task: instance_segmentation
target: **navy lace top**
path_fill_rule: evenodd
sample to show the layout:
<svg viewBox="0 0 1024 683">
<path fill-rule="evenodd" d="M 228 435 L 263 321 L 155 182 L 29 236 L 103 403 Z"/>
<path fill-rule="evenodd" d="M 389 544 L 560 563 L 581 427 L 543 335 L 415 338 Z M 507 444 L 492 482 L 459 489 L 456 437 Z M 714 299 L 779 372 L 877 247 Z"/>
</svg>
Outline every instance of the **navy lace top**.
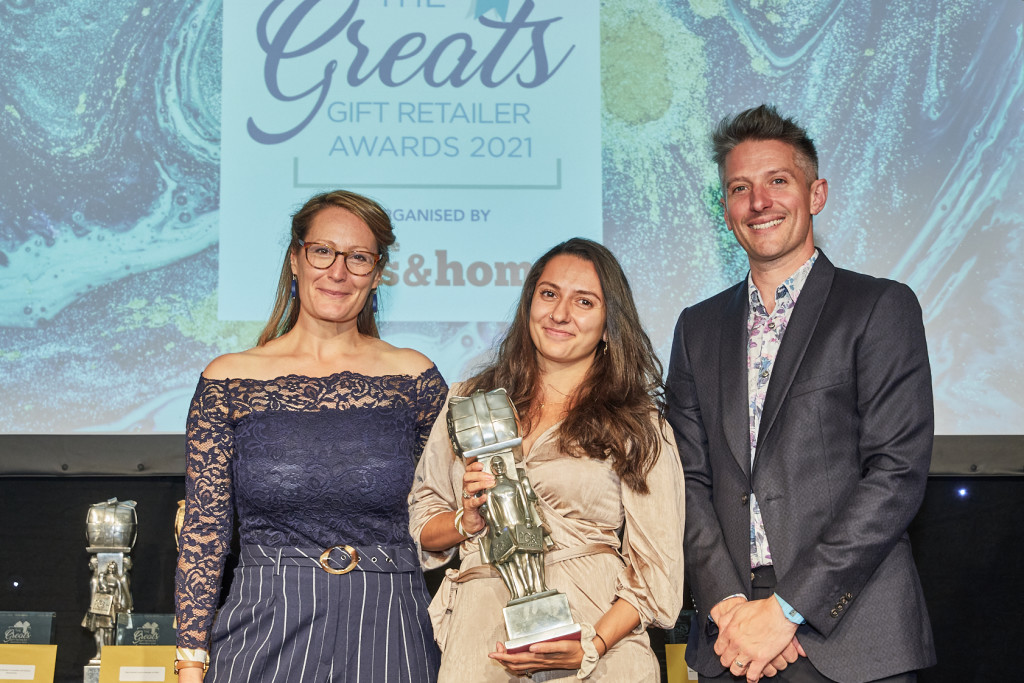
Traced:
<svg viewBox="0 0 1024 683">
<path fill-rule="evenodd" d="M 200 378 L 187 420 L 186 513 L 182 531 L 176 581 L 178 647 L 206 649 L 237 509 L 242 544 L 328 548 L 333 545 L 410 544 L 407 497 L 411 487 L 415 466 L 448 389 L 435 366 L 418 375 L 367 376 L 347 371 L 319 378 L 292 375 L 269 380 Z"/>
</svg>

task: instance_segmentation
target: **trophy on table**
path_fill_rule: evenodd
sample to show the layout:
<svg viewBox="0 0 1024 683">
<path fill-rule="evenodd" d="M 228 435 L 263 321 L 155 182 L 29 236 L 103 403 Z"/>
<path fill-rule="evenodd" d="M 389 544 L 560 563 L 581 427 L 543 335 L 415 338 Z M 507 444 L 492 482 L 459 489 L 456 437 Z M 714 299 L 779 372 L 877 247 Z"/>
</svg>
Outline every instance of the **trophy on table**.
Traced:
<svg viewBox="0 0 1024 683">
<path fill-rule="evenodd" d="M 573 621 L 566 596 L 557 590 L 545 588 L 544 554 L 553 544 L 537 504 L 538 498 L 520 464 L 523 458 L 516 411 L 503 388 L 487 392 L 478 391 L 467 397 L 451 397 L 447 419 L 448 433 L 454 449 L 468 464 L 476 461 L 495 476 L 495 485 L 487 491 L 488 501 L 479 509 L 487 524 L 486 532 L 479 538 L 482 562 L 494 566 L 512 596 L 503 611 L 509 641 L 503 643 L 510 653 L 526 651 L 533 643 L 569 639 L 580 639 L 581 626 Z"/>
<path fill-rule="evenodd" d="M 118 613 L 131 613 L 133 606 L 129 577 L 132 564 L 129 554 L 136 540 L 137 518 L 134 501 L 118 501 L 116 497 L 90 506 L 87 515 L 87 537 L 89 544 L 86 550 L 93 555 L 88 562 L 91 570 L 89 608 L 81 624 L 92 632 L 96 642 L 96 654 L 89 661 L 85 674 L 88 680 L 98 676 L 98 669 L 104 645 L 113 645 L 115 641 L 115 629 Z"/>
</svg>

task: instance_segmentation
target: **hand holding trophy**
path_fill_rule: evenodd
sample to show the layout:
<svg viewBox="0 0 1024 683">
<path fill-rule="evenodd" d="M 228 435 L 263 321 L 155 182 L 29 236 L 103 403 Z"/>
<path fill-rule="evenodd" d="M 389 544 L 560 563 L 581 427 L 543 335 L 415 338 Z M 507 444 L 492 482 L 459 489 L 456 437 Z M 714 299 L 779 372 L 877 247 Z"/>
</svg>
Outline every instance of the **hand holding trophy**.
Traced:
<svg viewBox="0 0 1024 683">
<path fill-rule="evenodd" d="M 488 392 L 477 391 L 470 397 L 452 397 L 449 402 L 448 431 L 454 450 L 469 463 L 477 461 L 495 477 L 495 485 L 487 491 L 488 501 L 479 509 L 487 524 L 486 533 L 480 538 L 481 560 L 495 567 L 509 591 L 511 598 L 503 610 L 508 639 L 504 644 L 509 653 L 527 651 L 532 644 L 549 641 L 580 638 L 581 626 L 573 621 L 566 596 L 560 592 L 546 587 L 544 576 L 544 553 L 553 545 L 537 505 L 538 499 L 523 469 L 517 465 L 522 462 L 522 439 L 519 433 L 515 409 L 503 388 Z"/>
</svg>

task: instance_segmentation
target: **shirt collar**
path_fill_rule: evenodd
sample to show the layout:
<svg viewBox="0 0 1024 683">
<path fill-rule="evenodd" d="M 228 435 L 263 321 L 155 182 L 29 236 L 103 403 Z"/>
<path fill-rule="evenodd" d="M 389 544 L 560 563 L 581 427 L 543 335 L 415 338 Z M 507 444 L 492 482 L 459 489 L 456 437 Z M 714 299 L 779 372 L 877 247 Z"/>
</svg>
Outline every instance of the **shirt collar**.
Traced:
<svg viewBox="0 0 1024 683">
<path fill-rule="evenodd" d="M 788 296 L 795 303 L 820 252 L 816 248 L 810 258 L 806 261 L 776 289 L 776 301 Z M 748 298 L 751 309 L 756 310 L 762 303 L 760 295 L 752 279 L 750 272 L 748 271 L 747 283 L 748 287 Z"/>
</svg>

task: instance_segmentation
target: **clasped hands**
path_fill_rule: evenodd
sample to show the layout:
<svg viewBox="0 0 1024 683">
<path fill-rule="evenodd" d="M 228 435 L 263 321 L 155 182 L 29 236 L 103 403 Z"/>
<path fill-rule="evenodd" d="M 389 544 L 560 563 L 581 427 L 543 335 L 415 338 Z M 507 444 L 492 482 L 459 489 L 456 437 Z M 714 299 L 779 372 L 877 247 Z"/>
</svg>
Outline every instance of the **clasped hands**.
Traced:
<svg viewBox="0 0 1024 683">
<path fill-rule="evenodd" d="M 734 676 L 745 676 L 749 683 L 754 683 L 764 676 L 770 677 L 775 675 L 801 656 L 807 657 L 796 636 L 797 625 L 787 620 L 778 602 L 773 596 L 763 599 L 748 601 L 742 596 L 724 599 L 713 607 L 710 614 L 720 630 L 714 648 L 722 663 Z"/>
</svg>

